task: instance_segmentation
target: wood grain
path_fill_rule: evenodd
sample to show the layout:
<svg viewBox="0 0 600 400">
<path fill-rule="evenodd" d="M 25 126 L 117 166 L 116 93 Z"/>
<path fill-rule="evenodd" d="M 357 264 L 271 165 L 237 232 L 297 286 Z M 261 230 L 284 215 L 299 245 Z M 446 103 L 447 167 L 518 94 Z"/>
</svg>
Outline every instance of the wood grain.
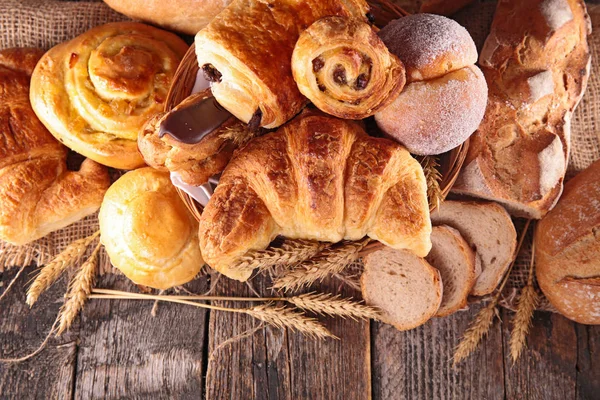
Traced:
<svg viewBox="0 0 600 400">
<path fill-rule="evenodd" d="M 79 399 L 150 398 L 157 399 L 198 397 L 202 394 L 203 380 L 203 361 L 205 338 L 206 311 L 195 307 L 160 303 L 155 317 L 150 316 L 153 302 L 130 300 L 90 300 L 82 313 L 80 342 L 77 360 L 77 375 L 74 398 Z M 98 286 L 133 291 L 137 289 L 122 276 L 105 275 L 100 281 Z M 206 286 L 204 280 L 199 280 L 191 284 L 191 289 L 200 293 Z"/>
<path fill-rule="evenodd" d="M 422 326 L 410 331 L 401 332 L 386 324 L 372 323 L 372 360 L 373 398 L 378 399 L 489 399 L 504 399 L 504 381 L 501 331 L 497 320 L 477 351 L 455 369 L 451 366 L 454 349 L 479 307 L 474 307 L 470 310 L 456 313 L 446 318 L 434 318 Z"/>
<path fill-rule="evenodd" d="M 578 352 L 577 361 L 577 375 L 576 398 L 582 400 L 594 400 L 600 398 L 600 326 L 588 326 L 575 324 L 577 335 L 577 348 Z"/>
<path fill-rule="evenodd" d="M 277 330 L 270 327 L 257 331 L 254 335 L 237 341 L 211 354 L 219 344 L 259 325 L 247 316 L 220 312 L 210 312 L 210 338 L 207 383 L 207 399 L 240 398 L 265 399 L 365 399 L 370 397 L 369 333 L 368 323 L 337 319 L 326 319 L 326 326 L 342 340 L 327 339 L 320 341 L 308 339 L 297 333 Z M 250 295 L 250 291 L 245 284 L 221 279 L 216 292 L 223 294 L 232 293 Z M 340 288 L 334 282 L 323 284 L 322 289 L 338 293 Z M 265 280 L 254 284 L 257 290 L 267 293 Z M 342 290 L 343 295 L 350 295 L 348 291 Z"/>
<path fill-rule="evenodd" d="M 75 359 L 77 351 L 78 323 L 69 332 L 61 337 L 51 339 L 45 350 L 32 359 L 21 363 L 11 364 L 0 363 L 0 398 L 38 398 L 42 399 L 53 398 L 71 398 L 75 372 Z M 25 303 L 26 283 L 36 268 L 27 267 L 10 291 L 0 304 L 0 358 L 18 358 L 30 353 L 36 349 L 45 338 L 55 319 L 62 301 L 63 295 L 66 290 L 66 277 L 61 278 L 48 292 L 42 294 L 39 301 L 31 310 Z M 1 294 L 17 272 L 18 267 L 0 274 L 0 280 L 3 284 L 0 290 Z"/>
</svg>

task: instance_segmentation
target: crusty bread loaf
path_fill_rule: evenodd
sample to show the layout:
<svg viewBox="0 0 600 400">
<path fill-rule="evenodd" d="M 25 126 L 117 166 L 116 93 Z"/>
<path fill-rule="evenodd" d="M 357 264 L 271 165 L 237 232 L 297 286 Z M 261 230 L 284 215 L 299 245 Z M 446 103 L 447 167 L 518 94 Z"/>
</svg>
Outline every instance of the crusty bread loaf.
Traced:
<svg viewBox="0 0 600 400">
<path fill-rule="evenodd" d="M 497 286 L 513 259 L 516 245 L 516 231 L 508 213 L 500 205 L 490 202 L 476 202 L 444 201 L 438 209 L 431 214 L 432 224 L 437 225 L 448 225 L 458 230 L 462 236 L 476 252 L 476 257 L 480 259 L 482 270 L 470 294 L 480 296 L 491 293 Z"/>
<path fill-rule="evenodd" d="M 463 308 L 467 305 L 467 299 L 478 276 L 476 269 L 475 253 L 461 235 L 459 231 L 449 226 L 444 225 L 433 227 L 431 239 L 432 241 L 432 248 L 426 259 L 430 265 L 436 268 L 440 272 L 443 285 L 443 295 L 441 304 L 435 316 L 441 317 L 449 315 Z"/>
<path fill-rule="evenodd" d="M 545 216 L 537 225 L 535 239 L 535 250 L 536 270 L 538 282 L 547 299 L 565 316 L 577 322 L 585 324 L 600 324 L 600 159 L 568 182 L 565 186 L 564 192 L 556 207 Z"/>
<path fill-rule="evenodd" d="M 490 33 L 481 52 L 479 61 L 489 87 L 488 105 L 485 116 L 478 130 L 472 137 L 464 168 L 453 188 L 454 192 L 502 202 L 513 215 L 534 218 L 540 218 L 553 207 L 560 195 L 569 152 L 570 132 L 570 118 L 585 89 L 589 72 L 590 55 L 586 37 L 591 29 L 584 2 L 580 0 L 509 0 L 499 2 Z"/>
<path fill-rule="evenodd" d="M 405 250 L 395 250 L 387 247 L 367 255 L 364 259 L 365 269 L 361 279 L 361 286 L 363 298 L 368 305 L 378 308 L 381 314 L 381 320 L 394 326 L 399 330 L 409 330 L 421 325 L 434 316 L 440 305 L 443 289 L 439 271 L 431 266 L 423 259 Z"/>
</svg>

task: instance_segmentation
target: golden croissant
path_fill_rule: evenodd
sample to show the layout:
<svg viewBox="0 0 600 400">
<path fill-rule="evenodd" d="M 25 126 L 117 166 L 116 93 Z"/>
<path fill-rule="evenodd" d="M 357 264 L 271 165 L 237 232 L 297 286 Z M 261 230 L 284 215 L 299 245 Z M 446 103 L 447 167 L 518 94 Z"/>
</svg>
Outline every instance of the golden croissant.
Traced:
<svg viewBox="0 0 600 400">
<path fill-rule="evenodd" d="M 359 123 L 330 117 L 314 110 L 307 110 L 276 132 L 252 140 L 234 155 L 224 172 L 214 194 L 204 210 L 199 225 L 200 248 L 206 263 L 228 277 L 242 281 L 249 278 L 251 271 L 235 268 L 235 264 L 250 250 L 265 249 L 278 234 L 287 237 L 337 242 L 343 239 L 356 240 L 368 236 L 396 249 L 408 249 L 423 257 L 429 252 L 431 227 L 426 191 L 426 181 L 420 164 L 400 145 L 390 140 L 368 136 Z"/>
</svg>

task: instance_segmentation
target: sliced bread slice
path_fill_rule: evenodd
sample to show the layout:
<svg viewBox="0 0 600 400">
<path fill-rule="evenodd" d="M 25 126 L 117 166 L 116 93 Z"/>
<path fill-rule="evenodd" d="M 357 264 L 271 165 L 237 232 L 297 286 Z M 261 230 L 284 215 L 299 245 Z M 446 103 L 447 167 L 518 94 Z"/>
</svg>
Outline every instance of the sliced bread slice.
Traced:
<svg viewBox="0 0 600 400">
<path fill-rule="evenodd" d="M 421 325 L 434 316 L 440 305 L 443 289 L 439 271 L 431 266 L 423 259 L 405 250 L 397 250 L 387 247 L 367 255 L 364 259 L 365 269 L 361 278 L 361 287 L 364 300 L 367 304 L 378 308 L 382 316 L 380 320 L 394 326 L 399 330 L 409 330 Z"/>
<path fill-rule="evenodd" d="M 467 305 L 467 298 L 477 278 L 476 270 L 475 253 L 456 229 L 444 225 L 434 227 L 432 233 L 431 238 L 433 246 L 426 258 L 430 265 L 434 267 L 440 271 L 443 287 L 443 295 L 441 304 L 436 314 L 437 318 L 449 315 L 463 308 Z"/>
<path fill-rule="evenodd" d="M 431 214 L 432 224 L 437 225 L 448 225 L 458 230 L 476 253 L 476 257 L 480 258 L 482 270 L 470 294 L 481 296 L 491 293 L 498 285 L 513 259 L 516 246 L 516 231 L 509 214 L 502 206 L 492 202 L 478 202 L 446 201 L 441 204 L 440 208 Z"/>
</svg>

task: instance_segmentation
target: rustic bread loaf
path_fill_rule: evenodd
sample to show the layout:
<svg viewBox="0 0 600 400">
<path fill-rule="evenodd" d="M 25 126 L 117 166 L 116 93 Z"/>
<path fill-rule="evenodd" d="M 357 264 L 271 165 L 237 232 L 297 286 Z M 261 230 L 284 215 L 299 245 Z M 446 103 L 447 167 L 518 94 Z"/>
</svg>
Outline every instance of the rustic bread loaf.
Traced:
<svg viewBox="0 0 600 400">
<path fill-rule="evenodd" d="M 378 308 L 382 316 L 380 320 L 394 326 L 399 330 L 409 330 L 421 325 L 434 316 L 440 305 L 443 289 L 439 271 L 431 266 L 423 259 L 408 251 L 402 250 L 397 250 L 387 247 L 367 255 L 364 259 L 365 269 L 361 279 L 362 295 L 367 304 Z"/>
<path fill-rule="evenodd" d="M 434 227 L 431 236 L 432 244 L 432 248 L 426 259 L 430 265 L 436 268 L 440 272 L 444 290 L 441 304 L 435 316 L 441 317 L 449 315 L 463 308 L 467 305 L 467 298 L 478 276 L 475 259 L 475 253 L 461 235 L 459 231 L 449 226 L 443 225 Z"/>
<path fill-rule="evenodd" d="M 535 249 L 536 271 L 539 285 L 550 302 L 565 316 L 577 322 L 585 324 L 600 324 L 600 159 L 568 182 L 565 186 L 564 192 L 556 207 L 545 216 L 537 225 L 535 239 Z"/>
<path fill-rule="evenodd" d="M 480 259 L 482 270 L 470 294 L 478 296 L 489 294 L 495 289 L 505 273 L 513 258 L 516 245 L 516 231 L 508 213 L 500 205 L 490 202 L 474 202 L 446 201 L 441 204 L 440 208 L 431 214 L 432 224 L 437 225 L 448 225 L 458 230 L 476 253 L 476 257 Z"/>
<path fill-rule="evenodd" d="M 478 130 L 472 137 L 465 165 L 453 189 L 457 193 L 470 195 L 501 202 L 513 215 L 534 218 L 540 218 L 553 207 L 560 195 L 569 153 L 571 116 L 585 89 L 589 72 L 590 58 L 587 37 L 591 29 L 584 2 L 580 0 L 509 0 L 499 2 L 490 33 L 481 52 L 479 61 L 489 87 L 488 105 L 485 116 Z"/>
</svg>

